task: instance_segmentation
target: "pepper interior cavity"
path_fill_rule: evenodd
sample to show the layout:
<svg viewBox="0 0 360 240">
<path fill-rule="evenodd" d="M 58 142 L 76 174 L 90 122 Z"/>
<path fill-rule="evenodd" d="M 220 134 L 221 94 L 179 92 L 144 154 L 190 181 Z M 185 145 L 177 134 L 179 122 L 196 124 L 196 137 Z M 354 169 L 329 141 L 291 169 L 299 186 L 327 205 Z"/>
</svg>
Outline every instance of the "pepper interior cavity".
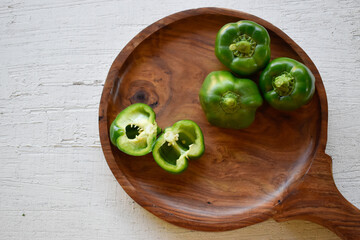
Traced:
<svg viewBox="0 0 360 240">
<path fill-rule="evenodd" d="M 126 126 L 125 130 L 126 134 L 129 139 L 135 139 L 143 130 L 138 126 L 134 124 L 130 124 Z"/>
<path fill-rule="evenodd" d="M 112 143 L 120 150 L 130 155 L 137 156 L 141 156 L 146 154 L 152 151 L 153 144 L 156 140 L 158 129 L 157 123 L 155 121 L 155 114 L 151 107 L 145 104 L 141 103 L 137 103 L 128 107 L 118 114 L 118 115 L 111 125 L 110 128 L 110 138 Z"/>
<path fill-rule="evenodd" d="M 166 128 L 163 134 L 159 137 L 154 146 L 153 151 L 153 155 L 155 160 L 161 168 L 171 173 L 179 173 L 183 171 L 187 168 L 188 164 L 188 159 L 197 159 L 203 154 L 204 150 L 204 142 L 202 133 L 200 127 L 194 122 L 190 120 L 182 120 L 175 123 L 172 127 Z"/>
<path fill-rule="evenodd" d="M 167 131 L 164 136 L 166 141 L 165 142 L 161 147 L 160 150 L 160 154 L 163 159 L 169 163 L 173 165 L 176 165 L 176 160 L 180 158 L 182 155 L 187 158 L 187 153 L 190 149 L 192 145 L 195 142 L 193 137 L 183 132 L 176 133 L 170 132 L 172 131 Z M 171 139 L 167 138 L 167 135 L 173 136 L 175 138 Z M 195 135 L 194 131 L 191 131 L 194 129 L 189 129 L 192 133 L 194 135 Z"/>
</svg>

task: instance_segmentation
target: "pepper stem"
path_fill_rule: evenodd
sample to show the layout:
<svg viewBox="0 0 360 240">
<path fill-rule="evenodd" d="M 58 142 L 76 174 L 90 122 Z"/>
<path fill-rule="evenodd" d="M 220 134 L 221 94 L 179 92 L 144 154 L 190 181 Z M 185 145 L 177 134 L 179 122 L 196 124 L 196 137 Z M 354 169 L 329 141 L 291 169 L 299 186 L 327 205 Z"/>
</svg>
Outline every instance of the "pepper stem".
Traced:
<svg viewBox="0 0 360 240">
<path fill-rule="evenodd" d="M 236 106 L 236 99 L 232 98 L 225 98 L 224 101 L 224 105 L 230 108 L 232 108 Z"/>
<path fill-rule="evenodd" d="M 237 36 L 229 46 L 229 50 L 233 52 L 234 56 L 239 57 L 250 57 L 254 54 L 257 43 L 249 36 L 245 34 L 244 34 Z"/>
<path fill-rule="evenodd" d="M 237 42 L 230 45 L 229 48 L 231 51 L 235 51 L 236 50 L 240 52 L 241 53 L 245 54 L 249 54 L 251 50 L 251 44 L 247 41 L 239 41 L 241 42 Z"/>
<path fill-rule="evenodd" d="M 272 84 L 275 91 L 281 96 L 286 96 L 290 95 L 293 90 L 294 86 L 294 77 L 288 72 L 284 72 L 284 73 L 280 75 L 275 77 Z"/>
<path fill-rule="evenodd" d="M 230 92 L 226 92 L 222 97 L 220 104 L 225 113 L 232 113 L 236 111 L 239 107 L 238 101 L 239 97 L 237 94 L 229 91 Z"/>
</svg>

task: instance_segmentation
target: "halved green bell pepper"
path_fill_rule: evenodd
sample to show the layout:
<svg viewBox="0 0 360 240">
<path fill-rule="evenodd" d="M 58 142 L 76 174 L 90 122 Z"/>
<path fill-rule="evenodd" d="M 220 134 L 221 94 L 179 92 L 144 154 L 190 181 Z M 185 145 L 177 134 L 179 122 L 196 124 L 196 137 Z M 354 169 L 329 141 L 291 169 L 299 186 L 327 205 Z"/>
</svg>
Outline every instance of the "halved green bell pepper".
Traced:
<svg viewBox="0 0 360 240">
<path fill-rule="evenodd" d="M 153 146 L 156 140 L 157 135 L 161 129 L 159 129 L 155 120 L 156 116 L 154 112 L 151 107 L 143 103 L 138 103 L 131 105 L 119 113 L 116 118 L 112 123 L 110 127 L 110 139 L 113 144 L 120 150 L 130 155 L 137 156 L 147 155 L 146 154 L 152 151 Z"/>
<path fill-rule="evenodd" d="M 228 23 L 221 28 L 217 35 L 215 45 L 215 54 L 219 60 L 222 63 L 236 73 L 244 76 L 252 74 L 266 66 L 270 59 L 271 52 L 270 49 L 270 37 L 266 29 L 262 26 L 254 22 L 246 20 L 244 20 L 234 23 Z"/>
<path fill-rule="evenodd" d="M 262 105 L 263 101 L 257 86 L 251 79 L 242 79 L 234 77 L 229 71 L 216 71 L 210 73 L 205 79 L 199 93 L 200 102 L 203 109 L 209 122 L 213 125 L 225 128 L 241 129 L 249 126 L 254 121 L 257 108 Z"/>
<path fill-rule="evenodd" d="M 261 74 L 259 81 L 259 86 L 263 94 L 266 101 L 273 107 L 280 110 L 284 110 L 288 111 L 297 109 L 310 101 L 314 94 L 315 90 L 315 78 L 311 71 L 303 64 L 293 59 L 282 57 L 271 61 Z"/>
<path fill-rule="evenodd" d="M 203 155 L 205 148 L 203 135 L 199 126 L 194 122 L 190 120 L 182 120 L 177 122 L 172 126 L 165 129 L 163 134 L 159 137 L 155 144 L 152 152 L 154 159 L 160 167 L 169 172 L 174 174 L 183 172 L 187 168 L 188 164 L 188 159 L 197 159 Z"/>
</svg>

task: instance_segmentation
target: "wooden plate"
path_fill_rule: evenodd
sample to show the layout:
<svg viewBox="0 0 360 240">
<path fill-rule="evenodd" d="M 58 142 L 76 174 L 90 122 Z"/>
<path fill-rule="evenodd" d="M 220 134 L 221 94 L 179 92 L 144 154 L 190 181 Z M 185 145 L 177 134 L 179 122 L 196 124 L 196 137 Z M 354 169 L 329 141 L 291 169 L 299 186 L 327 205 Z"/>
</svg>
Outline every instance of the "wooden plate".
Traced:
<svg viewBox="0 0 360 240">
<path fill-rule="evenodd" d="M 343 238 L 356 239 L 360 236 L 360 211 L 344 199 L 338 191 L 333 181 L 331 170 L 331 158 L 325 154 L 327 134 L 327 103 L 325 90 L 320 76 L 314 64 L 302 49 L 281 30 L 262 19 L 246 13 L 230 10 L 214 8 L 202 8 L 177 13 L 160 20 L 149 26 L 132 39 L 116 58 L 108 74 L 101 99 L 99 114 L 100 137 L 104 154 L 111 170 L 125 191 L 139 204 L 157 216 L 169 222 L 186 228 L 209 231 L 222 231 L 248 226 L 265 220 L 271 217 L 279 221 L 291 219 L 303 219 L 313 221 L 329 228 Z M 214 43 L 217 31 L 226 23 L 238 21 L 242 19 L 252 20 L 264 26 L 269 32 L 271 39 L 272 59 L 283 56 L 293 58 L 306 64 L 316 77 L 316 93 L 309 104 L 293 112 L 281 112 L 272 108 L 265 102 L 258 110 L 255 122 L 246 130 L 232 130 L 215 127 L 208 123 L 199 103 L 198 92 L 206 75 L 212 71 L 226 69 L 217 59 L 214 54 Z M 180 175 L 172 175 L 162 170 L 155 162 L 150 154 L 144 157 L 132 157 L 124 154 L 110 144 L 108 132 L 109 126 L 119 112 L 129 105 L 138 102 L 148 103 L 157 114 L 157 123 L 162 129 L 182 119 L 190 119 L 196 121 L 203 130 L 206 148 L 205 154 L 198 160 L 190 162 L 187 171 Z M 255 75 L 250 78 L 257 81 L 259 75 Z"/>
</svg>

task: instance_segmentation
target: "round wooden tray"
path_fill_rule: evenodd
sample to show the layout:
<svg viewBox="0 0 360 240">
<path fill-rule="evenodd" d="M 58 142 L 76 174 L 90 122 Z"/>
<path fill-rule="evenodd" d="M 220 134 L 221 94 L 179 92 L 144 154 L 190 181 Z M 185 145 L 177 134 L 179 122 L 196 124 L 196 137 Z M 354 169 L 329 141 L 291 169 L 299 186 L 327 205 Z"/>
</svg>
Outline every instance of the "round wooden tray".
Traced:
<svg viewBox="0 0 360 240">
<path fill-rule="evenodd" d="M 342 237 L 348 239 L 356 239 L 360 234 L 360 212 L 342 197 L 334 184 L 331 171 L 331 158 L 325 154 L 327 134 L 327 103 L 325 90 L 320 76 L 314 64 L 302 49 L 282 31 L 264 20 L 249 14 L 231 10 L 215 8 L 202 8 L 177 13 L 160 20 L 149 26 L 132 39 L 116 58 L 108 74 L 101 99 L 99 114 L 100 137 L 104 154 L 111 170 L 123 188 L 137 203 L 164 220 L 183 227 L 197 230 L 216 231 L 228 230 L 248 226 L 265 220 L 271 217 L 279 221 L 291 219 L 301 219 L 310 220 L 327 227 Z M 316 93 L 310 103 L 293 112 L 280 112 L 270 107 L 266 102 L 258 109 L 255 122 L 248 128 L 243 130 L 232 130 L 215 127 L 208 123 L 199 103 L 198 92 L 206 75 L 212 71 L 227 69 L 214 56 L 214 45 L 216 34 L 221 27 L 227 23 L 241 20 L 245 19 L 257 22 L 267 29 L 271 38 L 271 58 L 289 57 L 302 62 L 311 70 L 316 78 Z M 190 162 L 188 169 L 181 175 L 172 175 L 162 170 L 154 161 L 151 154 L 143 157 L 134 157 L 126 155 L 110 144 L 109 135 L 109 126 L 119 112 L 129 105 L 140 101 L 151 106 L 157 114 L 157 123 L 162 129 L 182 119 L 191 119 L 198 123 L 204 134 L 206 151 L 202 158 Z M 258 75 L 249 77 L 257 82 Z"/>
</svg>

